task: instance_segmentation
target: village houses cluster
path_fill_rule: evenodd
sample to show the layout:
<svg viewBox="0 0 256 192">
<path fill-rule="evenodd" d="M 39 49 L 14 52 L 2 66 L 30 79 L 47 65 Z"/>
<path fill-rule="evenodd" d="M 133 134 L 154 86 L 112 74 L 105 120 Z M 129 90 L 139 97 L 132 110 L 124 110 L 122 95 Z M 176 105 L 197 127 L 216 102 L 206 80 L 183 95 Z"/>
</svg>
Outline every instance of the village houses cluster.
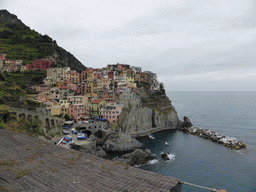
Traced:
<svg viewBox="0 0 256 192">
<path fill-rule="evenodd" d="M 62 118 L 66 115 L 78 121 L 82 121 L 89 117 L 100 118 L 106 119 L 110 122 L 115 122 L 121 113 L 123 107 L 127 107 L 131 104 L 139 103 L 140 99 L 138 92 L 137 82 L 148 82 L 151 90 L 159 90 L 160 86 L 156 74 L 149 71 L 142 72 L 142 68 L 132 66 L 125 64 L 110 64 L 105 67 L 100 69 L 88 68 L 80 73 L 67 67 L 58 68 L 56 67 L 52 68 L 54 61 L 46 60 L 37 60 L 30 64 L 25 65 L 24 70 L 20 67 L 20 71 L 29 70 L 47 70 L 47 76 L 44 80 L 44 84 L 30 87 L 34 91 L 38 92 L 36 99 L 45 104 L 47 109 L 51 115 L 61 116 Z M 9 67 L 17 65 L 15 64 L 6 64 L 5 55 L 0 54 L 0 62 L 3 62 L 0 66 L 1 71 L 8 69 L 7 71 L 14 71 Z"/>
</svg>

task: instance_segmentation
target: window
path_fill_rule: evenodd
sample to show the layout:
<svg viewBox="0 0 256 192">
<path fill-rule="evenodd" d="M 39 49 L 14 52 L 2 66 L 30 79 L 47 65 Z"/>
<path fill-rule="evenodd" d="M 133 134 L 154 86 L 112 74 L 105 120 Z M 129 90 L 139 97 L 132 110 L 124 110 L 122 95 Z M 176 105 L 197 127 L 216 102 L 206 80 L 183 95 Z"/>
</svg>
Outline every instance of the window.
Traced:
<svg viewBox="0 0 256 192">
<path fill-rule="evenodd" d="M 112 114 L 115 114 L 115 111 L 113 111 Z"/>
<path fill-rule="evenodd" d="M 115 118 L 115 116 L 112 117 Z"/>
<path fill-rule="evenodd" d="M 108 118 L 108 115 L 106 115 L 106 118 Z"/>
<path fill-rule="evenodd" d="M 119 112 L 120 111 L 116 111 L 117 115 Z"/>
</svg>

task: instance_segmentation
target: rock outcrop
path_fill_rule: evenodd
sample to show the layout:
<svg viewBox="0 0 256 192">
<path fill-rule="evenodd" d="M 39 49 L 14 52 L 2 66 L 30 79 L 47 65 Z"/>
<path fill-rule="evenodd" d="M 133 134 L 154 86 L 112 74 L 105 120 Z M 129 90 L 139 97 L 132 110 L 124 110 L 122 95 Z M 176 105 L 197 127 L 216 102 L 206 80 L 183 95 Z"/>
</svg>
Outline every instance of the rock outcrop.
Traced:
<svg viewBox="0 0 256 192">
<path fill-rule="evenodd" d="M 124 155 L 120 158 L 114 158 L 113 161 L 122 162 L 132 166 L 137 165 L 141 165 L 146 164 L 150 161 L 158 158 L 157 157 L 157 156 L 151 153 L 152 152 L 148 149 L 144 150 L 146 151 L 144 153 L 143 150 L 139 149 L 136 149 L 134 152 L 130 153 L 128 153 Z"/>
<path fill-rule="evenodd" d="M 99 157 L 105 158 L 107 155 L 106 151 L 105 151 L 99 146 L 96 147 L 96 144 L 95 146 L 91 145 L 86 147 L 81 145 L 71 144 L 71 148 L 77 150 L 81 151 L 82 152 L 88 153 Z"/>
<path fill-rule="evenodd" d="M 142 144 L 138 141 L 135 139 L 134 139 L 129 135 L 122 133 L 111 133 L 113 134 L 109 135 L 107 139 L 104 143 L 102 147 L 105 151 L 110 152 L 121 152 L 132 151 L 142 146 Z"/>
<path fill-rule="evenodd" d="M 185 116 L 184 115 L 184 120 L 182 124 L 182 128 L 188 127 L 186 128 L 191 127 L 193 126 L 189 118 Z"/>
<path fill-rule="evenodd" d="M 214 142 L 217 142 L 223 144 L 223 145 L 231 148 L 232 149 L 239 149 L 246 148 L 246 144 L 241 141 L 238 141 L 236 138 L 222 135 L 223 134 L 219 134 L 213 131 L 192 126 L 193 127 L 185 128 L 185 131 L 187 131 L 191 134 L 197 135 L 204 138 L 210 139 Z"/>
</svg>

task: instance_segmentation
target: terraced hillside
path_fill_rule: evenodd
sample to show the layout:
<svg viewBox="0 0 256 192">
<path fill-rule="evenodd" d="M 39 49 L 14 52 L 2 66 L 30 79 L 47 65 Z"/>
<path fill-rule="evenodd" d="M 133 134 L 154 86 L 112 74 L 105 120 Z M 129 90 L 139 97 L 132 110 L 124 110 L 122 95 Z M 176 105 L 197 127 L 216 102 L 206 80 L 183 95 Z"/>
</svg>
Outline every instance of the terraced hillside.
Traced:
<svg viewBox="0 0 256 192">
<path fill-rule="evenodd" d="M 51 58 L 57 60 L 57 66 L 68 66 L 72 69 L 74 69 L 80 72 L 87 68 L 71 54 L 62 48 L 58 46 L 56 41 L 51 38 L 47 35 L 42 35 L 34 30 L 32 30 L 27 26 L 23 22 L 17 18 L 17 16 L 10 13 L 6 10 L 0 10 L 0 52 L 7 53 L 7 59 L 22 59 L 24 64 L 32 63 L 36 59 L 47 58 Z"/>
</svg>

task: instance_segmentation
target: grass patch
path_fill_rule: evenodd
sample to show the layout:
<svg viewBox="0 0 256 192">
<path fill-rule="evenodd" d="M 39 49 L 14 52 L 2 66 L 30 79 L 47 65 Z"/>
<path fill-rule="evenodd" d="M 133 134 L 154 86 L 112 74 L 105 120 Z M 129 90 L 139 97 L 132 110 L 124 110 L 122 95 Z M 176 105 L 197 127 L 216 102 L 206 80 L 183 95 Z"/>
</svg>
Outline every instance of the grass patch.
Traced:
<svg viewBox="0 0 256 192">
<path fill-rule="evenodd" d="M 23 161 L 19 161 L 18 160 L 14 161 L 0 161 L 0 165 L 6 165 L 9 166 L 18 165 Z"/>
<path fill-rule="evenodd" d="M 29 169 L 24 169 L 21 171 L 17 171 L 17 176 L 16 174 L 15 179 L 18 179 L 28 174 L 30 171 Z"/>
<path fill-rule="evenodd" d="M 104 164 L 100 164 L 102 165 L 100 167 L 104 170 L 109 173 L 112 178 L 113 174 L 107 167 L 106 168 Z"/>
<path fill-rule="evenodd" d="M 126 163 L 122 162 L 118 161 L 120 162 L 114 162 L 113 165 L 117 165 L 120 164 L 125 166 L 124 170 L 125 169 L 129 169 L 129 165 Z"/>
</svg>

